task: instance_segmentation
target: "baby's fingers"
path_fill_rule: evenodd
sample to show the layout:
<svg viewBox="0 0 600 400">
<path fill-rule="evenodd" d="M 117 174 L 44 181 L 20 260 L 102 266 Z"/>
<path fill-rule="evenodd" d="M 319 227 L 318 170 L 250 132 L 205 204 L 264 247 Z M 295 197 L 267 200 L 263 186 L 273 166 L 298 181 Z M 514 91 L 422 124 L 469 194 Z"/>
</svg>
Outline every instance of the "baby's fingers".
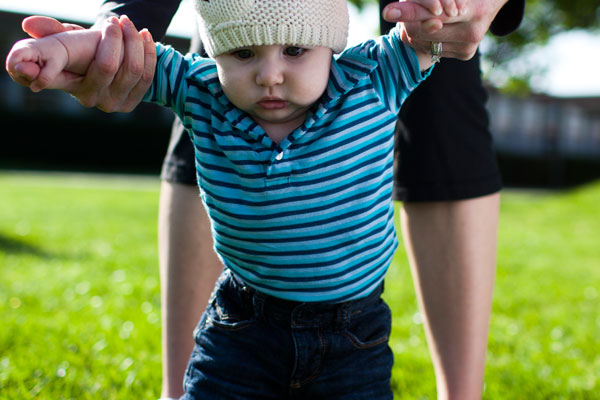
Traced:
<svg viewBox="0 0 600 400">
<path fill-rule="evenodd" d="M 419 4 L 425 8 L 434 15 L 437 16 L 441 15 L 446 9 L 444 5 L 445 2 L 452 2 L 455 0 L 409 0 L 414 3 Z"/>
<path fill-rule="evenodd" d="M 63 66 L 51 59 L 46 64 L 42 66 L 39 73 L 29 86 L 31 91 L 38 92 L 44 89 L 54 88 L 55 82 L 57 78 L 63 70 Z"/>
<path fill-rule="evenodd" d="M 450 17 L 454 17 L 458 15 L 458 8 L 455 0 L 439 0 L 444 11 L 446 15 Z"/>
<path fill-rule="evenodd" d="M 8 72 L 13 80 L 18 83 L 24 86 L 30 86 L 31 82 L 36 79 L 40 72 L 40 68 L 38 64 L 34 62 L 24 61 L 16 64 L 11 67 Z"/>
<path fill-rule="evenodd" d="M 426 7 L 428 5 L 433 6 L 434 4 L 440 5 L 439 1 L 422 0 L 414 1 L 402 1 L 389 3 L 383 10 L 383 16 L 386 21 L 391 22 L 413 22 L 424 21 L 437 18 L 441 18 L 443 23 L 443 21 L 448 18 L 440 14 L 444 13 L 441 8 L 435 11 L 439 14 L 436 14 Z"/>
<path fill-rule="evenodd" d="M 36 71 L 35 57 L 31 53 L 26 41 L 20 41 L 15 44 L 9 53 L 6 59 L 6 70 L 14 81 L 25 86 L 29 86 L 31 80 L 35 79 L 39 72 L 39 65 Z"/>
<path fill-rule="evenodd" d="M 460 15 L 464 16 L 468 11 L 468 0 L 439 0 L 443 9 L 445 14 L 449 17 L 456 17 Z M 438 0 L 433 0 L 436 1 Z"/>
<path fill-rule="evenodd" d="M 459 15 L 465 14 L 467 10 L 467 0 L 408 0 L 411 2 L 417 3 L 424 7 L 437 17 L 443 14 L 449 17 L 455 17 Z"/>
</svg>

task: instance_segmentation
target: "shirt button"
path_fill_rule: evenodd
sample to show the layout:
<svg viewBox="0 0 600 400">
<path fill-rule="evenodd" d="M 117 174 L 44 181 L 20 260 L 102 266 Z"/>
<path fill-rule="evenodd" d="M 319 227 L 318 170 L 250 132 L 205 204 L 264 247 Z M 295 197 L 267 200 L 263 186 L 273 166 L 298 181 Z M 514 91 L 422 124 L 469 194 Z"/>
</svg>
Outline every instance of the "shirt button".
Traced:
<svg viewBox="0 0 600 400">
<path fill-rule="evenodd" d="M 280 161 L 281 159 L 282 161 L 283 156 L 283 152 L 279 153 L 276 157 L 276 160 Z"/>
</svg>

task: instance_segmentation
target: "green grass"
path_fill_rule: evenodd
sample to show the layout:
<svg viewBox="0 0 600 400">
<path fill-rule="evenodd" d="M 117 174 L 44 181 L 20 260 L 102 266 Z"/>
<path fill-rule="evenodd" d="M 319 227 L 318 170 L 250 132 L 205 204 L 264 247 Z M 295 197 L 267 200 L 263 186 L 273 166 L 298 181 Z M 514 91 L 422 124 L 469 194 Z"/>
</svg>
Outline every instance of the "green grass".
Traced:
<svg viewBox="0 0 600 400">
<path fill-rule="evenodd" d="M 159 184 L 158 179 L 22 174 L 0 174 L 0 399 L 154 399 L 160 392 L 160 311 L 156 240 L 156 216 Z M 506 192 L 503 197 L 497 274 L 484 399 L 600 399 L 600 216 L 600 183 L 567 192 Z M 390 272 L 386 294 L 393 308 L 394 331 L 391 344 L 396 356 L 393 379 L 398 399 L 435 399 L 434 378 L 405 254 L 401 247 Z"/>
</svg>

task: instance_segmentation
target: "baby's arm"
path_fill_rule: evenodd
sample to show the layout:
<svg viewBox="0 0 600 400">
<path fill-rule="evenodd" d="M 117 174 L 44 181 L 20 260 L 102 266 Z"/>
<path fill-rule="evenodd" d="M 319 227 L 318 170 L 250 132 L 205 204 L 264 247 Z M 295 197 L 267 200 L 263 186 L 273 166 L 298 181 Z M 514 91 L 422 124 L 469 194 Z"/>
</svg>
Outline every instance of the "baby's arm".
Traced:
<svg viewBox="0 0 600 400">
<path fill-rule="evenodd" d="M 60 78 L 63 71 L 78 75 L 85 75 L 90 64 L 94 59 L 97 47 L 103 32 L 96 30 L 74 30 L 60 33 L 37 39 L 27 39 L 17 42 L 10 51 L 6 61 L 6 68 L 11 78 L 22 85 L 30 87 L 32 91 L 37 92 L 43 89 L 64 89 L 63 82 Z"/>
</svg>

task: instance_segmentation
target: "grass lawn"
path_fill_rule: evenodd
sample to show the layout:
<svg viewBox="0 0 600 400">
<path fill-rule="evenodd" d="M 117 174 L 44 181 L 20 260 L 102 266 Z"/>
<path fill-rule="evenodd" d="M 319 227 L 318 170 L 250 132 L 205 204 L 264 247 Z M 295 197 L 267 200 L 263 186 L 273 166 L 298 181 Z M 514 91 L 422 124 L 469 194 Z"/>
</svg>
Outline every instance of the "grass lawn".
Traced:
<svg viewBox="0 0 600 400">
<path fill-rule="evenodd" d="M 160 309 L 156 241 L 156 220 L 159 179 L 66 175 L 4 174 L 0 176 L 0 399 L 156 399 L 160 392 Z M 492 318 L 484 399 L 600 399 L 600 194 L 600 182 L 567 192 L 505 192 L 502 207 L 497 279 Z M 394 385 L 398 399 L 435 399 L 434 379 L 405 254 L 401 247 L 389 273 L 385 293 L 394 313 L 394 329 L 391 345 L 395 353 Z"/>
</svg>

